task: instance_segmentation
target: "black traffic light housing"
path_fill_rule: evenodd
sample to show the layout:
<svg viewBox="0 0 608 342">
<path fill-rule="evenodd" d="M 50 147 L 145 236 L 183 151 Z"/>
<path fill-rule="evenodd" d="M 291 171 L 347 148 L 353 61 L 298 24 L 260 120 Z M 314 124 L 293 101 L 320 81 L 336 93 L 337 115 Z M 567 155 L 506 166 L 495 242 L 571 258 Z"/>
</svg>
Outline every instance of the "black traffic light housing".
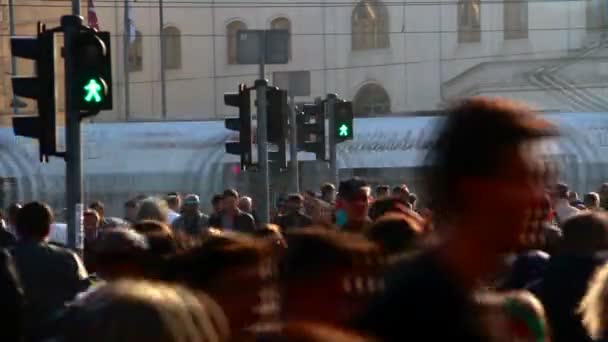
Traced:
<svg viewBox="0 0 608 342">
<path fill-rule="evenodd" d="M 36 37 L 11 37 L 10 42 L 12 56 L 33 60 L 35 64 L 36 76 L 12 76 L 12 86 L 15 96 L 37 100 L 38 116 L 14 116 L 12 120 L 15 135 L 37 139 L 39 143 L 40 160 L 44 162 L 52 155 L 57 155 L 56 148 L 55 96 L 54 67 L 54 44 L 53 35 L 55 30 L 47 31 L 42 23 L 38 23 L 38 32 Z"/>
<path fill-rule="evenodd" d="M 91 114 L 95 114 L 102 110 L 112 110 L 112 77 L 110 32 L 99 32 L 87 27 L 82 27 L 73 42 L 72 58 L 74 69 L 72 95 L 75 110 Z"/>
<path fill-rule="evenodd" d="M 303 151 L 315 153 L 317 160 L 327 160 L 326 153 L 325 122 L 324 102 L 319 102 L 314 104 L 303 104 L 301 110 L 297 117 L 298 121 L 297 124 L 298 130 L 297 134 L 298 140 L 298 148 Z"/>
<path fill-rule="evenodd" d="M 227 141 L 225 147 L 227 153 L 241 156 L 241 169 L 245 170 L 252 165 L 252 133 L 251 110 L 250 91 L 245 84 L 239 84 L 237 93 L 224 93 L 224 99 L 225 105 L 239 108 L 239 116 L 236 118 L 231 118 L 225 119 L 225 126 L 227 129 L 239 132 L 239 141 Z"/>
<path fill-rule="evenodd" d="M 266 91 L 267 107 L 267 141 L 278 146 L 277 152 L 269 152 L 269 160 L 280 169 L 284 169 L 287 167 L 286 148 L 286 142 L 288 126 L 288 114 L 289 108 L 287 100 L 287 91 L 275 87 L 269 86 Z"/>
<path fill-rule="evenodd" d="M 348 101 L 339 101 L 335 102 L 334 111 L 334 132 L 331 133 L 334 134 L 336 143 L 343 142 L 349 140 L 353 140 L 354 136 L 353 117 L 352 102 Z"/>
</svg>

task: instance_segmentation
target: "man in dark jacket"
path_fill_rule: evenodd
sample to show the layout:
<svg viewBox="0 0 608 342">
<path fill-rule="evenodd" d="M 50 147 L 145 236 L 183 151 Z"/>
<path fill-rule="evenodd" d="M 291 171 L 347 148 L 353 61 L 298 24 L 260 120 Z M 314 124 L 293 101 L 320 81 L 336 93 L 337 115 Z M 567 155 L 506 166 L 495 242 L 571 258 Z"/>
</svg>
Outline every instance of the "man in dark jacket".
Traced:
<svg viewBox="0 0 608 342">
<path fill-rule="evenodd" d="M 302 195 L 298 194 L 289 195 L 285 204 L 286 209 L 287 213 L 278 217 L 276 222 L 282 229 L 301 228 L 306 227 L 312 225 L 312 219 L 308 216 L 302 213 L 304 200 Z"/>
<path fill-rule="evenodd" d="M 238 207 L 238 202 L 239 196 L 237 191 L 232 189 L 226 189 L 223 194 L 223 208 L 220 213 L 212 215 L 209 220 L 209 227 L 249 233 L 255 231 L 256 227 L 255 222 L 252 216 L 242 211 Z"/>
<path fill-rule="evenodd" d="M 83 290 L 86 285 L 87 273 L 83 264 L 79 257 L 69 250 L 56 246 L 51 245 L 46 242 L 53 219 L 52 211 L 47 205 L 39 202 L 32 202 L 27 204 L 19 211 L 16 226 L 19 240 L 12 252 L 15 262 L 18 275 L 22 282 L 26 301 L 26 319 L 25 326 L 28 333 L 35 333 L 44 322 L 67 302 L 73 299 L 75 295 Z"/>
<path fill-rule="evenodd" d="M 185 197 L 181 215 L 174 220 L 171 227 L 176 231 L 179 231 L 194 236 L 198 235 L 205 231 L 208 227 L 209 217 L 201 212 L 200 207 L 200 200 L 198 196 L 193 194 L 190 194 Z"/>
</svg>

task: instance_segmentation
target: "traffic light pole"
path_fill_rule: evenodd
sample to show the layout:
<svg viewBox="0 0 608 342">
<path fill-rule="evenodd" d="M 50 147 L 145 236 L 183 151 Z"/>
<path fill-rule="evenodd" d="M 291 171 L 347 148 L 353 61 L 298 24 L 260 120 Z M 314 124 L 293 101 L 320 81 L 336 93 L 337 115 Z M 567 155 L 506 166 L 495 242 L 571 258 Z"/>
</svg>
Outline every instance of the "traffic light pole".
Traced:
<svg viewBox="0 0 608 342">
<path fill-rule="evenodd" d="M 74 15 L 70 16 L 62 16 L 61 23 L 64 29 L 64 44 L 65 51 L 64 55 L 65 75 L 65 142 L 66 150 L 65 154 L 66 166 L 67 224 L 67 240 L 69 248 L 82 252 L 83 248 L 83 228 L 82 224 L 83 206 L 82 202 L 83 198 L 82 181 L 83 181 L 81 139 L 81 122 L 80 113 L 74 109 L 74 101 L 72 88 L 75 81 L 74 78 L 73 43 L 75 38 L 82 23 L 82 17 Z"/>
<path fill-rule="evenodd" d="M 295 106 L 295 97 L 290 95 L 290 119 L 289 117 L 290 125 L 290 164 L 291 186 L 293 192 L 298 193 L 299 191 L 299 177 L 298 156 L 297 123 L 296 113 Z"/>
<path fill-rule="evenodd" d="M 335 114 L 334 112 L 335 104 L 337 100 L 337 94 L 327 94 L 327 100 L 325 103 L 325 116 L 328 120 L 329 125 L 328 129 L 329 155 L 330 179 L 331 182 L 337 185 L 339 180 L 337 165 L 337 143 L 335 133 L 335 122 L 334 118 Z"/>
<path fill-rule="evenodd" d="M 268 147 L 267 136 L 267 103 L 266 98 L 267 80 L 263 79 L 263 67 L 261 67 L 261 78 L 255 82 L 257 102 L 257 135 L 258 157 L 258 168 L 261 180 L 262 191 L 258 203 L 260 218 L 262 223 L 269 223 L 269 199 L 270 201 L 269 188 Z"/>
</svg>

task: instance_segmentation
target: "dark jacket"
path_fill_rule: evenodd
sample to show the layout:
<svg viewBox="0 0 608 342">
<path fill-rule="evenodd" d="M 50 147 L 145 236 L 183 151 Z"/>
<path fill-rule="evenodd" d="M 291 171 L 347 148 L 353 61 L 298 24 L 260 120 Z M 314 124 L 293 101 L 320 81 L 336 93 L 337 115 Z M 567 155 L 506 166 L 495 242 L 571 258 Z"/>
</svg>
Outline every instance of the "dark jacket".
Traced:
<svg viewBox="0 0 608 342">
<path fill-rule="evenodd" d="M 0 248 L 8 248 L 14 246 L 16 242 L 16 238 L 12 233 L 5 229 L 4 228 L 0 228 Z"/>
<path fill-rule="evenodd" d="M 252 216 L 242 211 L 238 210 L 234 218 L 234 230 L 240 232 L 251 233 L 256 230 L 256 225 L 254 220 Z M 230 228 L 228 227 L 224 227 L 222 223 L 222 217 L 225 213 L 221 212 L 211 216 L 209 219 L 209 226 L 214 228 L 223 229 Z"/>
<path fill-rule="evenodd" d="M 297 228 L 301 228 L 310 226 L 313 222 L 311 218 L 307 215 L 303 214 L 299 212 L 293 212 L 287 214 L 278 216 L 276 220 L 276 224 L 280 226 L 281 228 L 286 229 Z"/>
<path fill-rule="evenodd" d="M 18 275 L 22 282 L 26 303 L 26 331 L 35 331 L 42 322 L 49 319 L 52 314 L 63 307 L 66 302 L 72 300 L 76 294 L 84 290 L 86 286 L 87 273 L 80 258 L 70 250 L 43 242 L 31 241 L 19 241 L 12 251 Z"/>
<path fill-rule="evenodd" d="M 203 213 L 199 212 L 197 216 L 192 219 L 189 218 L 184 215 L 180 216 L 173 221 L 172 226 L 173 230 L 183 232 L 190 235 L 198 235 L 209 227 L 209 217 Z"/>
<path fill-rule="evenodd" d="M 0 341 L 21 341 L 23 332 L 24 306 L 24 299 L 23 290 L 16 271 L 13 259 L 6 249 L 0 249 L 0 307 L 2 308 L 3 318 L 2 329 L 0 329 Z"/>
</svg>

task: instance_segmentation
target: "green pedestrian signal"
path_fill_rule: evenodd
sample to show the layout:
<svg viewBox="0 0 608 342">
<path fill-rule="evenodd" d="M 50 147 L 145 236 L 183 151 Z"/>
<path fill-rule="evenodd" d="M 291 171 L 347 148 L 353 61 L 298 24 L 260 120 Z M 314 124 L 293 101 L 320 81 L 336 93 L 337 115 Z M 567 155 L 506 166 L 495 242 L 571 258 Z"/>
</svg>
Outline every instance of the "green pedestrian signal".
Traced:
<svg viewBox="0 0 608 342">
<path fill-rule="evenodd" d="M 339 127 L 339 136 L 344 137 L 348 137 L 349 134 L 348 133 L 349 130 L 347 125 L 343 124 Z"/>
<path fill-rule="evenodd" d="M 103 88 L 101 84 L 95 79 L 90 79 L 87 84 L 84 88 L 86 92 L 84 99 L 86 102 L 91 103 L 89 102 L 94 102 L 98 103 L 102 101 L 102 99 L 101 92 Z"/>
</svg>

